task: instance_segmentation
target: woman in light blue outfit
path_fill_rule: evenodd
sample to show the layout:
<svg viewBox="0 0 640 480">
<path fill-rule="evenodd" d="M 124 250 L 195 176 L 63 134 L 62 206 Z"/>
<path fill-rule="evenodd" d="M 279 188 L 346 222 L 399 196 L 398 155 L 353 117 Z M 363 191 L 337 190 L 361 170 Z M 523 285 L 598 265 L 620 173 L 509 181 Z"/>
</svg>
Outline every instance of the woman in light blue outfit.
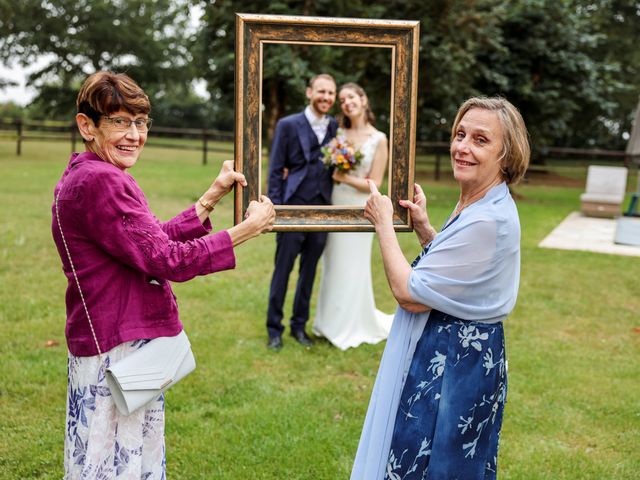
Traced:
<svg viewBox="0 0 640 480">
<path fill-rule="evenodd" d="M 410 266 L 406 260 L 397 241 L 392 222 L 393 207 L 388 197 L 380 195 L 373 184 L 364 214 L 376 227 L 386 275 L 393 293 L 399 304 L 376 379 L 351 476 L 351 480 L 383 480 L 492 479 L 496 477 L 498 441 L 507 389 L 506 364 L 502 323 L 515 305 L 519 281 L 520 257 L 520 229 L 517 209 L 507 186 L 521 180 L 528 165 L 530 151 L 526 127 L 517 109 L 504 98 L 473 97 L 460 107 L 453 125 L 450 150 L 454 176 L 460 187 L 459 202 L 439 234 L 431 225 L 426 210 L 426 197 L 417 184 L 413 201 L 401 201 L 402 206 L 408 208 L 423 251 Z"/>
</svg>

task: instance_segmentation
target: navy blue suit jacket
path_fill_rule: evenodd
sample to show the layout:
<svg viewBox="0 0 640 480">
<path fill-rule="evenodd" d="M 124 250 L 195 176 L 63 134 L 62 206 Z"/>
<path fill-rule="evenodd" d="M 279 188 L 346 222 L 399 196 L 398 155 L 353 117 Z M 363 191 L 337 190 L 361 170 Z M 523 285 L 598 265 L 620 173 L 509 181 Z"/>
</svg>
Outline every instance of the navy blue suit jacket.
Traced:
<svg viewBox="0 0 640 480">
<path fill-rule="evenodd" d="M 271 149 L 269 164 L 268 195 L 274 204 L 285 204 L 296 192 L 307 176 L 309 163 L 313 161 L 318 161 L 319 158 L 312 158 L 312 146 L 308 130 L 311 129 L 303 111 L 280 119 L 277 124 Z M 323 175 L 327 177 L 321 182 L 323 195 L 329 200 L 332 186 L 331 174 L 330 170 L 323 170 Z M 337 123 L 334 118 L 330 117 L 326 135 L 321 145 L 323 145 L 336 136 Z M 288 168 L 288 176 L 286 180 L 282 178 L 284 168 Z"/>
</svg>

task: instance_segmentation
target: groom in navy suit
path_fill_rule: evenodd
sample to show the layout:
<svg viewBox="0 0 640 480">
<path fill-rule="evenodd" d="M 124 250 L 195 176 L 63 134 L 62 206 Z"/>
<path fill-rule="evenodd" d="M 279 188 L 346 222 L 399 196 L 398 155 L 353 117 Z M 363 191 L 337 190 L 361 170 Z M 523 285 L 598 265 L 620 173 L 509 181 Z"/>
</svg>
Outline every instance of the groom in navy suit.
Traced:
<svg viewBox="0 0 640 480">
<path fill-rule="evenodd" d="M 310 103 L 304 111 L 283 118 L 277 122 L 270 154 L 268 188 L 268 195 L 275 205 L 330 205 L 332 185 L 331 172 L 324 166 L 320 148 L 336 136 L 337 122 L 328 113 L 336 99 L 336 82 L 329 74 L 319 74 L 311 79 L 305 93 Z M 300 255 L 299 277 L 294 298 L 292 316 L 290 320 L 291 336 L 300 344 L 310 348 L 313 343 L 304 330 L 309 317 L 309 305 L 317 264 L 325 245 L 327 237 L 327 232 L 277 232 L 276 237 L 275 267 L 271 283 L 267 316 L 268 347 L 277 350 L 282 349 L 283 308 L 289 277 L 296 258 Z"/>
</svg>

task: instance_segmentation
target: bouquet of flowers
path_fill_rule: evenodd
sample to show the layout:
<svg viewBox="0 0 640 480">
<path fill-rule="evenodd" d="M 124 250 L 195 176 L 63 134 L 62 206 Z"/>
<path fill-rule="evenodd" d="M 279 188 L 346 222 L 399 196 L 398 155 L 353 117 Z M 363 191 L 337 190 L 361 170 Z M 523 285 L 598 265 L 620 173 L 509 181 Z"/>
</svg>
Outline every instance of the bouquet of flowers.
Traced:
<svg viewBox="0 0 640 480">
<path fill-rule="evenodd" d="M 359 164 L 363 154 L 352 146 L 347 139 L 342 129 L 338 129 L 336 137 L 330 141 L 327 145 L 321 148 L 324 164 L 328 167 L 334 167 L 341 171 L 348 172 L 352 170 Z"/>
</svg>

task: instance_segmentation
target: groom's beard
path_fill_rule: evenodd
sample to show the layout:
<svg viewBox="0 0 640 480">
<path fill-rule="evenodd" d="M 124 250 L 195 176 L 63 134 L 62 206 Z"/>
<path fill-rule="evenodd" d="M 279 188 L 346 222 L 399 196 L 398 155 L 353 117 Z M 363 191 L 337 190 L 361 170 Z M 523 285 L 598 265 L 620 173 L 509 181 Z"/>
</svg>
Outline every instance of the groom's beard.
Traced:
<svg viewBox="0 0 640 480">
<path fill-rule="evenodd" d="M 323 115 L 327 114 L 333 105 L 333 102 L 326 100 L 319 99 L 317 100 L 312 101 L 311 105 L 315 112 L 321 115 Z"/>
</svg>

